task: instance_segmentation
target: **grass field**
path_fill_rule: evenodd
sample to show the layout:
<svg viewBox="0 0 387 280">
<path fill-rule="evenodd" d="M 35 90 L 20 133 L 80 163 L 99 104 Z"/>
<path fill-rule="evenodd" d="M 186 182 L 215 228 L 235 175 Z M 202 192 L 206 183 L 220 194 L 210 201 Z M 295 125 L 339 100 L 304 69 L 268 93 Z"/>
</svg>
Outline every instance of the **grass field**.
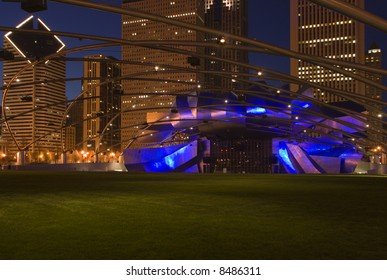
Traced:
<svg viewBox="0 0 387 280">
<path fill-rule="evenodd" d="M 97 173 L 0 172 L 0 259 L 387 259 L 387 177 L 363 176 L 224 175 Z"/>
</svg>

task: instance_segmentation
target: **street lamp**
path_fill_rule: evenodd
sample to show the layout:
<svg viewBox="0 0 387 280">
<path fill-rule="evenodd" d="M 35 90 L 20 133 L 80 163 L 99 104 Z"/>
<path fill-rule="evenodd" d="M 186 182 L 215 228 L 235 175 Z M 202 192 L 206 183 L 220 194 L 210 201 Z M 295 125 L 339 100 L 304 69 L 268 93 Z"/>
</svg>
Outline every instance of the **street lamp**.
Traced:
<svg viewBox="0 0 387 280">
<path fill-rule="evenodd" d="M 223 36 L 219 38 L 218 41 L 219 44 L 225 44 L 226 42 L 225 36 L 224 38 Z"/>
</svg>

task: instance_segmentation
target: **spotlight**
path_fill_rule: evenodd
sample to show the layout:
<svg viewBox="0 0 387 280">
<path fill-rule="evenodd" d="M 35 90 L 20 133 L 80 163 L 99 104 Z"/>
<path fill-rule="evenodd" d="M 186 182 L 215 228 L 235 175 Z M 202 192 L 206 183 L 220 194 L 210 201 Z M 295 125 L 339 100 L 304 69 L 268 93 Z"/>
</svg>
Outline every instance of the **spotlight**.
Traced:
<svg viewBox="0 0 387 280">
<path fill-rule="evenodd" d="M 219 37 L 218 42 L 220 44 L 225 44 L 226 43 L 226 39 L 222 36 L 223 37 Z"/>
</svg>

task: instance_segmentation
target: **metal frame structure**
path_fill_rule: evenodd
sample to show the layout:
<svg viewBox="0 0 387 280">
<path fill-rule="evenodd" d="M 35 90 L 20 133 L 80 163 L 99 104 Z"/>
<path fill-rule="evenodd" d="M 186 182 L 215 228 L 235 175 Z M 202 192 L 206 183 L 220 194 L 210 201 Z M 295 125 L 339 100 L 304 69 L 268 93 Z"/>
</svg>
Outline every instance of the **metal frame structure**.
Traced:
<svg viewBox="0 0 387 280">
<path fill-rule="evenodd" d="M 88 45 L 62 51 L 56 54 L 45 57 L 32 63 L 19 71 L 3 89 L 3 113 L 4 123 L 8 128 L 11 136 L 20 151 L 26 150 L 31 143 L 23 147 L 18 144 L 7 121 L 18 116 L 8 117 L 5 108 L 7 92 L 10 88 L 18 86 L 13 83 L 17 75 L 39 63 L 51 59 L 63 59 L 64 54 L 85 50 L 122 45 L 132 45 L 161 50 L 206 59 L 216 60 L 246 68 L 257 73 L 264 73 L 264 75 L 255 74 L 239 75 L 238 80 L 246 82 L 252 85 L 262 85 L 261 80 L 273 80 L 296 84 L 321 89 L 368 107 L 373 107 L 373 105 L 386 106 L 386 102 L 372 99 L 358 93 L 351 93 L 336 89 L 326 87 L 285 74 L 258 66 L 241 63 L 211 56 L 201 55 L 177 48 L 181 46 L 196 46 L 218 48 L 235 48 L 251 52 L 256 52 L 304 60 L 352 78 L 376 88 L 387 91 L 387 87 L 360 76 L 344 69 L 351 68 L 387 76 L 387 69 L 376 69 L 368 66 L 321 57 L 306 55 L 275 46 L 267 43 L 204 27 L 194 25 L 169 18 L 130 9 L 125 9 L 92 2 L 75 0 L 53 0 L 62 3 L 97 9 L 102 11 L 143 18 L 185 28 L 199 32 L 210 33 L 228 39 L 236 40 L 246 44 L 242 46 L 228 45 L 227 41 L 223 44 L 218 44 L 202 42 L 174 41 L 133 41 L 93 35 L 65 32 L 34 30 L 25 30 L 1 26 L 0 31 L 25 32 L 31 32 L 39 34 L 52 34 L 58 36 L 96 40 L 104 43 Z M 387 22 L 364 11 L 354 9 L 343 11 L 343 5 L 334 0 L 319 1 L 311 0 L 316 3 L 346 14 L 382 30 L 387 31 Z M 299 93 L 266 84 L 264 86 L 278 91 L 279 96 L 289 93 L 292 97 L 299 97 L 311 103 L 322 105 L 349 115 L 359 120 L 372 120 L 387 125 L 382 119 L 344 109 L 304 96 Z M 174 67 L 166 64 L 158 66 L 166 69 L 164 73 L 168 71 L 188 71 L 210 75 L 229 76 L 236 73 L 206 71 L 194 68 Z M 62 126 L 53 130 L 61 132 L 62 153 L 66 153 L 63 143 L 63 129 L 70 124 L 66 124 L 66 114 L 74 103 L 85 98 L 83 95 L 88 91 L 82 91 L 68 106 L 62 120 Z M 359 143 L 364 146 L 378 145 L 387 150 L 387 143 L 375 143 L 369 139 L 359 139 Z M 126 79 L 143 79 L 147 72 L 115 78 L 119 80 Z M 260 93 L 243 90 L 243 94 L 258 94 L 264 99 L 272 98 Z M 386 138 L 386 130 L 376 131 L 370 126 L 369 130 Z M 199 90 L 194 83 L 192 87 L 199 91 L 207 89 L 204 83 Z M 97 137 L 101 140 L 107 128 L 107 125 Z M 119 63 L 128 63 L 137 64 L 141 62 L 132 61 L 122 61 Z M 121 114 L 127 112 L 122 112 L 113 116 L 108 124 Z M 142 65 L 153 67 L 157 65 L 150 62 Z M 132 139 L 127 139 L 130 145 L 141 134 Z M 343 122 L 344 125 L 356 128 L 353 124 Z M 99 83 L 96 87 L 111 81 L 107 80 Z M 310 111 L 310 116 L 316 116 L 315 112 Z M 226 91 L 231 91 L 231 89 L 220 89 Z M 96 155 L 100 152 L 96 147 Z M 256 77 L 255 81 L 248 79 Z M 131 109 L 128 111 L 134 111 L 139 109 Z M 80 58 L 71 60 L 84 60 Z M 179 82 L 169 80 L 167 82 Z M 241 104 L 242 107 L 249 104 Z M 324 118 L 331 118 L 325 115 Z M 65 79 L 69 81 L 75 79 Z M 53 81 L 43 81 L 48 83 Z M 163 82 L 167 80 L 159 80 Z"/>
</svg>

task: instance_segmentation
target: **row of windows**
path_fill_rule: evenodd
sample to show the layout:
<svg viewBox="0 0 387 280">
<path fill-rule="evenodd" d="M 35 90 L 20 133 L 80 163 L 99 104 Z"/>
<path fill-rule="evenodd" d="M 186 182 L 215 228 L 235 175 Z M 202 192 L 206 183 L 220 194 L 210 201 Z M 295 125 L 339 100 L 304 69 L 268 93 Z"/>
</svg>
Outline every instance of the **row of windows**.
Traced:
<svg viewBox="0 0 387 280">
<path fill-rule="evenodd" d="M 339 21 L 335 22 L 321 23 L 307 25 L 303 25 L 298 28 L 302 29 L 315 28 L 322 27 L 333 26 L 340 25 L 351 24 L 352 22 L 352 20 L 347 20 L 345 21 Z"/>
<path fill-rule="evenodd" d="M 222 5 L 230 10 L 232 9 L 233 10 L 238 9 L 240 6 L 240 0 L 222 0 Z M 205 8 L 206 12 L 211 9 L 211 8 L 214 4 L 214 0 L 207 0 L 205 2 Z M 217 0 L 215 0 L 216 2 Z M 217 1 L 221 1 L 219 0 Z"/>
<path fill-rule="evenodd" d="M 175 18 L 173 19 L 184 17 L 195 15 L 196 15 L 196 12 L 190 12 L 188 13 L 184 13 L 169 15 L 165 17 L 170 18 Z M 149 21 L 145 19 L 141 19 L 139 20 L 127 21 L 123 21 L 123 25 L 127 25 L 132 24 L 143 23 L 140 25 L 145 26 L 142 24 Z"/>
<path fill-rule="evenodd" d="M 348 36 L 345 36 L 341 37 L 331 37 L 318 39 L 314 39 L 305 41 L 300 41 L 299 44 L 305 44 L 316 43 L 325 42 L 342 41 L 351 41 L 352 43 L 356 43 L 356 40 L 353 39 L 353 37 Z"/>
</svg>

